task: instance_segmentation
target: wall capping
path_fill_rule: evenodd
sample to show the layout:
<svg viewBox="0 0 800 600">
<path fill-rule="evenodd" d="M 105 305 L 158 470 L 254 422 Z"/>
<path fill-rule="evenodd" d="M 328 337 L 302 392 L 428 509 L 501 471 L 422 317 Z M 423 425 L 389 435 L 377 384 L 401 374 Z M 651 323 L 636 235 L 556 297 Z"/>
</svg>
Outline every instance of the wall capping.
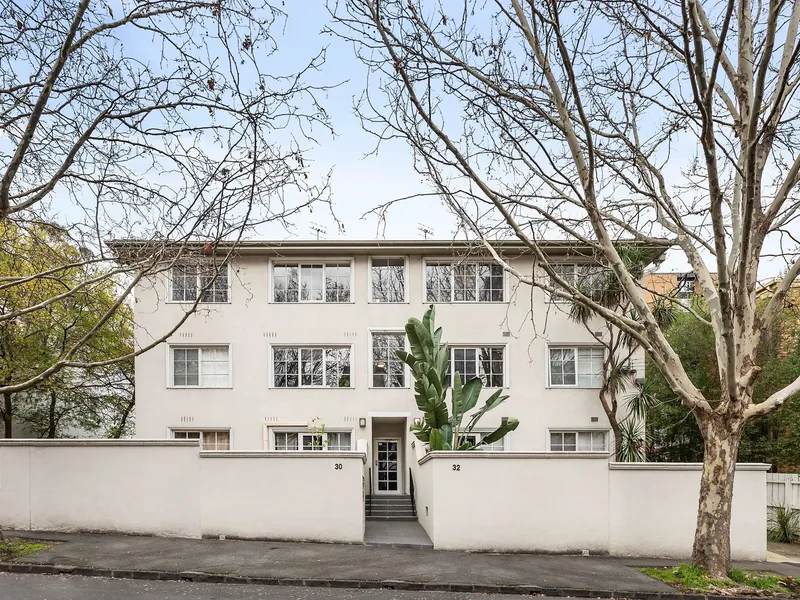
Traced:
<svg viewBox="0 0 800 600">
<path fill-rule="evenodd" d="M 609 469 L 614 470 L 663 471 L 702 471 L 703 467 L 703 463 L 650 463 L 646 462 L 632 463 L 609 462 Z M 763 463 L 736 463 L 736 471 L 768 471 L 772 465 Z"/>
<path fill-rule="evenodd" d="M 471 451 L 435 451 L 429 452 L 417 461 L 420 465 L 437 458 L 446 459 L 464 459 L 468 460 L 475 459 L 490 459 L 494 460 L 513 459 L 597 459 L 608 460 L 611 455 L 611 452 L 559 452 L 537 451 L 508 451 L 490 452 L 478 450 Z"/>
<path fill-rule="evenodd" d="M 244 458 L 277 459 L 289 458 L 296 459 L 353 459 L 358 458 L 366 465 L 366 453 L 350 451 L 323 451 L 319 452 L 299 451 L 200 451 L 200 458 L 216 458 L 227 459 Z"/>
<path fill-rule="evenodd" d="M 139 447 L 143 446 L 156 447 L 190 447 L 199 448 L 200 440 L 147 439 L 76 439 L 64 438 L 62 439 L 6 439 L 0 440 L 0 447 L 7 446 L 30 447 L 71 447 L 94 446 L 117 447 Z"/>
</svg>

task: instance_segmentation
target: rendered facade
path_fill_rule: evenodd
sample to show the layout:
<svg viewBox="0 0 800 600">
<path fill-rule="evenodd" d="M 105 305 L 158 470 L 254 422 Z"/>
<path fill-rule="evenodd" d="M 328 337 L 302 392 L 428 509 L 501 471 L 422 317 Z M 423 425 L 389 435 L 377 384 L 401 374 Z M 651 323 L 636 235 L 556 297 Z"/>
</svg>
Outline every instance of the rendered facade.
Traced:
<svg viewBox="0 0 800 600">
<path fill-rule="evenodd" d="M 236 255 L 211 284 L 208 269 L 214 259 L 201 254 L 170 269 L 169 275 L 142 283 L 135 291 L 136 339 L 143 346 L 169 331 L 203 290 L 200 307 L 165 343 L 136 358 L 137 438 L 200 439 L 206 450 L 331 451 L 366 449 L 370 493 L 408 494 L 413 435 L 408 428 L 419 416 L 410 375 L 393 353 L 405 344 L 404 326 L 410 316 L 420 318 L 429 304 L 436 306 L 436 320 L 451 351 L 451 370 L 484 378 L 486 395 L 501 387 L 511 398 L 483 418 L 477 436 L 498 426 L 503 416 L 519 418 L 519 428 L 487 451 L 602 452 L 614 447 L 607 420 L 597 398 L 603 352 L 583 325 L 570 320 L 563 304 L 551 301 L 542 291 L 520 283 L 466 243 L 447 241 L 315 242 L 248 242 L 237 248 Z M 592 278 L 592 268 L 575 248 L 553 243 L 546 245 L 553 261 L 558 261 L 566 277 Z M 501 250 L 518 272 L 531 274 L 534 262 L 521 245 L 505 243 Z M 643 360 L 637 360 L 635 378 L 643 377 Z"/>
</svg>

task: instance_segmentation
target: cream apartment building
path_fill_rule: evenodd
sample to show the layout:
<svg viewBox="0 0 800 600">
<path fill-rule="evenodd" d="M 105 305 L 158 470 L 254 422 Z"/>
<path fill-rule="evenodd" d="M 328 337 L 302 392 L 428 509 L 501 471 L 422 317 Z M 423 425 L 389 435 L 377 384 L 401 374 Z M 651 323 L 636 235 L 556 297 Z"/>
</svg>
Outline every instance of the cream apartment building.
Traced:
<svg viewBox="0 0 800 600">
<path fill-rule="evenodd" d="M 511 398 L 483 418 L 478 436 L 497 427 L 505 416 L 519 418 L 519 428 L 489 450 L 496 451 L 532 450 L 557 452 L 602 451 L 613 447 L 608 423 L 597 397 L 603 353 L 584 326 L 570 320 L 561 304 L 550 301 L 542 291 L 522 284 L 464 241 L 329 241 L 247 242 L 238 246 L 235 255 L 203 297 L 199 308 L 167 342 L 136 358 L 137 437 L 199 439 L 208 450 L 324 451 L 367 448 L 369 488 L 373 493 L 408 494 L 408 467 L 414 439 L 408 427 L 421 416 L 414 401 L 413 380 L 393 352 L 405 344 L 404 326 L 410 316 L 420 318 L 429 303 L 436 306 L 436 320 L 451 351 L 451 368 L 486 381 L 486 395 L 501 387 Z M 151 342 L 175 325 L 206 283 L 203 265 L 214 260 L 198 247 L 197 256 L 162 277 L 145 281 L 135 289 L 136 339 L 141 346 Z M 586 261 L 575 247 L 552 241 L 546 247 L 568 277 L 587 277 Z M 503 243 L 502 252 L 520 272 L 531 273 L 534 262 L 519 243 Z M 116 249 L 135 242 L 113 242 Z"/>
</svg>

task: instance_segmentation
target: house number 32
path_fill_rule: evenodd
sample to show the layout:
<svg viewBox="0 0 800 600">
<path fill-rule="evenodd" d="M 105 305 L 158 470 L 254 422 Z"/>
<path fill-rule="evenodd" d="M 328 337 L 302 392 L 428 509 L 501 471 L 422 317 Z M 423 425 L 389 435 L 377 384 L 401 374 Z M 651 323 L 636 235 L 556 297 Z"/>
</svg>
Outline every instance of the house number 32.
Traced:
<svg viewBox="0 0 800 600">
<path fill-rule="evenodd" d="M 461 467 L 461 465 L 459 464 L 453 464 L 452 466 L 452 470 L 455 471 L 460 471 Z"/>
</svg>

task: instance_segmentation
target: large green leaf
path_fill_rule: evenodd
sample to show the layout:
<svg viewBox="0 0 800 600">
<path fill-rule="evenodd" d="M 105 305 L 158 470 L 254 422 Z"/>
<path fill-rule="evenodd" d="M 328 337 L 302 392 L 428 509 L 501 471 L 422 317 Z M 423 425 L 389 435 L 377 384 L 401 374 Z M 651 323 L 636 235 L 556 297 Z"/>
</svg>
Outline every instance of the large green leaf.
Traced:
<svg viewBox="0 0 800 600">
<path fill-rule="evenodd" d="M 431 429 L 430 434 L 429 443 L 429 447 L 431 451 L 444 450 L 443 440 L 440 429 Z"/>
<path fill-rule="evenodd" d="M 519 422 L 516 418 L 510 417 L 500 425 L 497 429 L 485 436 L 481 441 L 479 445 L 486 445 L 491 444 L 501 439 L 511 432 L 517 429 Z"/>
<path fill-rule="evenodd" d="M 452 423 L 453 427 L 459 427 L 464 413 L 462 400 L 463 396 L 462 392 L 463 388 L 460 373 L 455 371 L 453 378 L 453 385 L 451 393 L 452 399 Z"/>
<path fill-rule="evenodd" d="M 481 378 L 476 377 L 467 382 L 463 387 L 462 395 L 463 409 L 463 413 L 465 414 L 472 410 L 477 404 L 483 385 Z"/>
</svg>

